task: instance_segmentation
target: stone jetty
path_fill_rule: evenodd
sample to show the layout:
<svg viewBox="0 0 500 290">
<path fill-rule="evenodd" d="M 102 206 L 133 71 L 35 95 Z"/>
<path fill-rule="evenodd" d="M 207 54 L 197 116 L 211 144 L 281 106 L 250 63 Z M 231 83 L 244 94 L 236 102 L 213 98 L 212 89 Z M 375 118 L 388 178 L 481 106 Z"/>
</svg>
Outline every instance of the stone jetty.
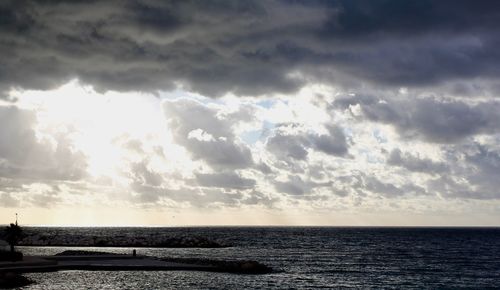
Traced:
<svg viewBox="0 0 500 290">
<path fill-rule="evenodd" d="M 215 248 L 228 247 L 229 245 L 203 237 L 193 236 L 182 236 L 174 237 L 158 235 L 142 236 L 134 236 L 134 237 L 122 235 L 123 236 L 98 236 L 66 235 L 46 235 L 35 233 L 27 234 L 18 244 L 22 246 L 68 246 L 111 247 L 151 247 L 174 248 Z"/>
</svg>

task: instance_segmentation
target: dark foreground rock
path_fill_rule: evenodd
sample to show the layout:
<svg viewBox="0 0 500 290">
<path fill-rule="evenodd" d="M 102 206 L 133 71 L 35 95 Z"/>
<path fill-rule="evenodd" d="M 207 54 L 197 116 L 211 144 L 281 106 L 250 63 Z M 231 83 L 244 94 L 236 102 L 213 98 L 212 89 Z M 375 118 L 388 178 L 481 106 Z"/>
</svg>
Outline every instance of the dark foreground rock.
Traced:
<svg viewBox="0 0 500 290">
<path fill-rule="evenodd" d="M 0 250 L 0 261 L 21 261 L 23 258 L 23 254 L 20 252 L 16 252 L 6 251 Z"/>
<path fill-rule="evenodd" d="M 0 289 L 8 289 L 21 287 L 26 286 L 33 283 L 31 280 L 23 276 L 16 273 L 10 272 L 3 272 L 5 273 L 0 272 Z"/>
<path fill-rule="evenodd" d="M 55 254 L 54 256 L 115 256 L 113 255 L 119 256 L 123 254 L 120 254 L 112 253 L 96 251 L 75 250 L 67 250 L 60 253 Z"/>
<path fill-rule="evenodd" d="M 272 268 L 259 262 L 247 260 L 243 261 L 228 261 L 207 259 L 191 258 L 164 258 L 160 260 L 171 262 L 179 263 L 200 265 L 207 266 L 213 266 L 215 270 L 213 271 L 243 274 L 266 274 L 274 272 Z"/>
</svg>

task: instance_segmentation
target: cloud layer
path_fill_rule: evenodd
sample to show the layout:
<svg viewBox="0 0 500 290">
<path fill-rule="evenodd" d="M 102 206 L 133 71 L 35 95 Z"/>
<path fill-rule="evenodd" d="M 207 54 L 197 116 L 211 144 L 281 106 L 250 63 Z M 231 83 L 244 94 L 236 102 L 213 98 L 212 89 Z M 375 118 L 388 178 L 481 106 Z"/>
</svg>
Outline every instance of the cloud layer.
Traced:
<svg viewBox="0 0 500 290">
<path fill-rule="evenodd" d="M 44 89 L 52 88 L 74 78 L 93 85 L 99 90 L 140 91 L 168 90 L 178 86 L 210 96 L 219 96 L 229 92 L 239 95 L 258 95 L 278 92 L 291 93 L 313 80 L 348 86 L 362 86 L 365 82 L 390 87 L 410 86 L 423 87 L 462 80 L 479 79 L 495 83 L 499 73 L 497 63 L 500 57 L 497 48 L 500 40 L 497 31 L 500 13 L 496 1 L 431 1 L 403 2 L 392 0 L 362 1 L 238 1 L 234 2 L 206 1 L 21 1 L 10 0 L 0 3 L 0 52 L 2 56 L 0 64 L 0 86 L 5 91 L 13 87 Z M 458 90 L 464 86 L 453 84 Z"/>
</svg>

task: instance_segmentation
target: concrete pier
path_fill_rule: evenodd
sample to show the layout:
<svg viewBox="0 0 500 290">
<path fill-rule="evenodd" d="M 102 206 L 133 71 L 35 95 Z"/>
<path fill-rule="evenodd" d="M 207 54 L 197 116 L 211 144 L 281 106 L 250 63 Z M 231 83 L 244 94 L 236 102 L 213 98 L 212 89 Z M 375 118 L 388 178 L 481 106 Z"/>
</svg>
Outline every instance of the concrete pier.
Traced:
<svg viewBox="0 0 500 290">
<path fill-rule="evenodd" d="M 217 271 L 218 269 L 213 266 L 186 264 L 162 261 L 151 257 L 141 256 L 113 255 L 102 255 L 98 256 L 27 256 L 23 261 L 13 262 L 0 262 L 0 272 L 15 272 L 19 273 L 40 272 L 46 272 L 62 270 L 89 270 L 112 271 L 167 271 L 180 270 L 203 271 Z"/>
</svg>

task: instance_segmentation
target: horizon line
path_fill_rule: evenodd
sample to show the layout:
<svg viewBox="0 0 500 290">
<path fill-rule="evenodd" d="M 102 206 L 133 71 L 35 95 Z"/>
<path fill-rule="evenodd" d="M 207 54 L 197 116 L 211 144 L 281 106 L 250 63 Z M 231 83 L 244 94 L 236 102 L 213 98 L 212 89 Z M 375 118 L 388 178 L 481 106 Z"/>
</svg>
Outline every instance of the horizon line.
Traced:
<svg viewBox="0 0 500 290">
<path fill-rule="evenodd" d="M 279 228 L 500 228 L 500 225 L 81 225 L 73 224 L 69 225 L 53 224 L 27 224 L 20 226 L 27 227 L 39 227 L 68 228 L 211 228 L 234 228 L 238 227 L 249 228 L 257 228 L 270 227 Z M 5 224 L 0 224 L 0 226 L 8 226 L 9 223 Z"/>
</svg>

